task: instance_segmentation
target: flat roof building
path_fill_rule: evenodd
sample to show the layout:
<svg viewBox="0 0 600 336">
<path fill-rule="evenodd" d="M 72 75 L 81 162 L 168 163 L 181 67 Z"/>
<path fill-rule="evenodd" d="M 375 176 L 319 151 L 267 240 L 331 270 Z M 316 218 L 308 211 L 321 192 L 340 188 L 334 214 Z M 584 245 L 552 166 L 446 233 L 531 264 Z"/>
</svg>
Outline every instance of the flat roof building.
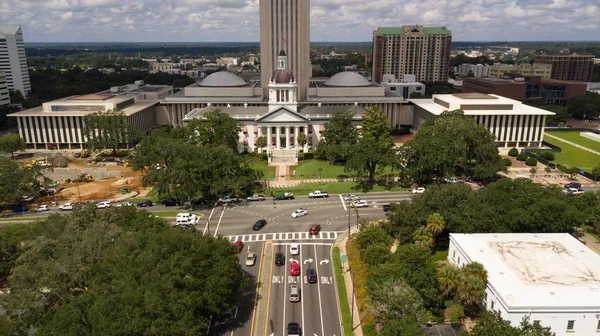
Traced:
<svg viewBox="0 0 600 336">
<path fill-rule="evenodd" d="M 549 327 L 557 336 L 576 335 L 590 336 L 597 335 L 600 325 L 600 256 L 569 234 L 563 233 L 552 234 L 534 233 L 517 234 L 507 233 L 497 234 L 450 234 L 450 242 L 448 260 L 451 264 L 461 267 L 471 262 L 480 262 L 484 267 L 488 274 L 485 298 L 480 304 L 484 309 L 498 311 L 503 319 L 510 321 L 513 326 L 518 326 L 525 316 L 529 317 L 531 323 Z"/>
<path fill-rule="evenodd" d="M 525 77 L 532 76 L 536 76 L 540 77 L 544 79 L 550 79 L 552 72 L 552 65 L 550 64 L 536 63 L 532 64 L 526 63 L 522 63 L 517 65 L 501 64 L 495 64 L 489 67 L 488 73 L 489 77 L 501 77 L 508 74 L 517 74 Z M 485 75 L 480 77 L 486 77 Z"/>
<path fill-rule="evenodd" d="M 534 64 L 550 64 L 552 67 L 551 79 L 573 81 L 587 82 L 591 82 L 594 64 L 594 55 L 590 54 L 580 54 L 574 53 L 572 54 L 561 53 L 557 54 L 545 54 L 535 55 Z"/>
</svg>

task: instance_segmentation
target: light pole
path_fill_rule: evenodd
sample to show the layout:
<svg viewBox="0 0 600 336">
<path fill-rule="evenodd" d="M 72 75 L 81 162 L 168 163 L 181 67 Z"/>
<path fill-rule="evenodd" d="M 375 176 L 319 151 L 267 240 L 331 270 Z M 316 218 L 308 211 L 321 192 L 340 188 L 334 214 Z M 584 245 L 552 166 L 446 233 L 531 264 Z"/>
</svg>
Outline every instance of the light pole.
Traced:
<svg viewBox="0 0 600 336">
<path fill-rule="evenodd" d="M 79 184 L 80 183 L 76 182 L 75 181 L 78 193 L 79 204 L 80 202 L 81 204 L 81 197 L 80 193 Z"/>
<path fill-rule="evenodd" d="M 321 180 L 322 174 L 321 174 L 323 169 L 322 168 L 318 168 L 319 173 L 319 177 L 320 183 L 321 185 Z"/>
</svg>

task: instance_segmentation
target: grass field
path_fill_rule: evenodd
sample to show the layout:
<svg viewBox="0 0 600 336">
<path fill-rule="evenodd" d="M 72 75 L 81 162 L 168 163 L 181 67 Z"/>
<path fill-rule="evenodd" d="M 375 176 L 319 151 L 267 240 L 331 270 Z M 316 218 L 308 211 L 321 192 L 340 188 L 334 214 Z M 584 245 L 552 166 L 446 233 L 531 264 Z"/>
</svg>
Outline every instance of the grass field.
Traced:
<svg viewBox="0 0 600 336">
<path fill-rule="evenodd" d="M 333 250 L 333 261 L 340 303 L 342 319 L 343 331 L 345 336 L 352 336 L 353 334 L 351 316 L 350 306 L 348 300 L 344 279 L 342 274 L 342 270 L 339 247 L 335 247 Z"/>
<path fill-rule="evenodd" d="M 327 161 L 312 159 L 300 161 L 297 166 L 291 166 L 290 169 L 291 178 L 296 179 L 306 179 L 325 178 L 352 177 L 357 175 L 353 172 L 345 172 L 344 166 L 338 165 L 334 165 Z M 384 171 L 384 175 L 393 173 L 392 168 L 388 168 Z M 319 173 L 319 169 L 323 170 Z"/>
<path fill-rule="evenodd" d="M 598 165 L 600 162 L 600 156 L 578 148 L 570 145 L 562 141 L 557 140 L 553 138 L 546 137 L 545 140 L 549 143 L 562 148 L 562 153 L 555 153 L 555 158 L 554 163 L 558 163 L 563 165 L 567 165 L 571 167 L 575 166 L 588 172 L 591 172 L 594 166 Z"/>
<path fill-rule="evenodd" d="M 585 147 L 595 151 L 600 152 L 600 142 L 596 141 L 580 136 L 580 131 L 551 131 L 549 132 L 544 132 L 557 137 L 558 137 Z M 546 137 L 545 140 L 548 141 L 549 137 Z"/>
<path fill-rule="evenodd" d="M 340 194 L 362 192 L 379 192 L 386 191 L 385 187 L 376 185 L 374 186 L 370 186 L 366 189 L 364 189 L 358 184 L 354 182 L 332 182 L 330 183 L 309 183 L 300 185 L 295 187 L 278 189 L 269 189 L 266 194 L 266 195 L 270 196 L 272 191 L 274 195 L 286 192 L 290 192 L 297 196 L 306 195 L 316 190 L 321 190 L 329 193 L 330 194 Z M 395 187 L 388 190 L 390 191 L 401 191 L 406 189 Z"/>
<path fill-rule="evenodd" d="M 253 169 L 262 171 L 263 175 L 263 179 L 266 179 L 271 180 L 275 179 L 275 172 L 276 168 L 274 167 L 269 167 L 267 162 L 263 161 L 255 160 L 252 166 Z"/>
</svg>

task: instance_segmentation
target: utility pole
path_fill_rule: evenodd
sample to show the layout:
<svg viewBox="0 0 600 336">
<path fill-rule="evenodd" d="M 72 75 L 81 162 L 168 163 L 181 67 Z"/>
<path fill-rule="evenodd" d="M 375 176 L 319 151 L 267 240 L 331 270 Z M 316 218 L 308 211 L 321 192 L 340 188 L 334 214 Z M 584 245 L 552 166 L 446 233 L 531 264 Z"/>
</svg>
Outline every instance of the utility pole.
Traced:
<svg viewBox="0 0 600 336">
<path fill-rule="evenodd" d="M 350 239 L 351 229 L 351 202 L 349 199 L 348 204 L 348 239 Z M 349 198 L 350 200 L 350 197 Z"/>
</svg>

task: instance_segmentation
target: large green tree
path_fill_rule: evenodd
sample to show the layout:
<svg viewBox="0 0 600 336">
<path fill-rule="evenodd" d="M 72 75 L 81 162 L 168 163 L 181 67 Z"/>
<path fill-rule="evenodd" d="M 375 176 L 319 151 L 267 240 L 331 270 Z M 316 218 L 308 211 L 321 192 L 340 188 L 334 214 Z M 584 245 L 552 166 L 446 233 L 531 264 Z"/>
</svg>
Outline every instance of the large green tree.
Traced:
<svg viewBox="0 0 600 336">
<path fill-rule="evenodd" d="M 189 231 L 172 229 L 160 218 L 149 218 L 147 212 L 128 207 L 97 211 L 93 206 L 75 210 L 71 216 L 52 215 L 40 227 L 38 237 L 24 243 L 24 250 L 16 262 L 9 279 L 11 293 L 0 298 L 10 320 L 24 336 L 33 325 L 41 335 L 144 335 L 205 335 L 211 316 L 218 316 L 228 311 L 240 298 L 241 270 L 235 248 L 226 240 L 199 235 Z"/>
<path fill-rule="evenodd" d="M 420 128 L 414 139 L 405 144 L 402 148 L 403 165 L 410 177 L 416 181 L 428 181 L 453 175 L 462 174 L 479 178 L 487 178 L 495 175 L 503 167 L 493 135 L 482 125 L 475 124 L 472 117 L 464 115 L 462 111 L 457 110 L 444 113 L 425 122 Z"/>
<path fill-rule="evenodd" d="M 37 195 L 42 185 L 43 177 L 38 166 L 28 167 L 22 167 L 16 162 L 5 156 L 0 156 L 0 203 L 13 202 L 19 202 L 22 196 L 29 195 Z"/>
<path fill-rule="evenodd" d="M 8 133 L 0 137 L 0 152 L 10 153 L 12 158 L 14 158 L 14 152 L 26 149 L 25 142 L 18 134 L 14 133 Z"/>
<path fill-rule="evenodd" d="M 356 145 L 359 135 L 354 122 L 354 113 L 347 111 L 336 111 L 329 121 L 325 123 L 323 132 L 320 134 L 324 137 L 319 143 L 316 150 L 316 156 L 321 159 L 329 161 L 333 163 L 344 163 L 350 158 L 352 151 L 356 150 Z"/>
<path fill-rule="evenodd" d="M 192 131 L 192 138 L 195 142 L 206 145 L 218 146 L 220 145 L 228 147 L 237 152 L 239 133 L 242 129 L 242 125 L 235 119 L 220 110 L 216 109 L 205 113 L 202 118 L 191 121 L 187 127 Z"/>
<path fill-rule="evenodd" d="M 114 110 L 103 112 L 97 112 L 89 114 L 83 117 L 84 126 L 83 131 L 86 142 L 86 148 L 97 151 L 107 149 L 111 149 L 114 155 L 118 149 L 123 146 L 132 144 L 137 140 L 138 136 L 129 123 L 126 116 L 122 111 Z"/>
<path fill-rule="evenodd" d="M 578 119 L 591 119 L 600 116 L 600 94 L 595 92 L 591 92 L 587 91 L 584 95 L 576 97 L 569 99 L 567 108 L 570 115 Z"/>
<path fill-rule="evenodd" d="M 471 336 L 488 336 L 492 335 L 497 336 L 553 336 L 556 334 L 551 331 L 549 327 L 545 327 L 531 324 L 528 318 L 524 317 L 519 327 L 512 327 L 510 321 L 502 319 L 499 313 L 492 311 L 485 311 L 480 316 L 475 325 L 469 334 Z"/>
</svg>

